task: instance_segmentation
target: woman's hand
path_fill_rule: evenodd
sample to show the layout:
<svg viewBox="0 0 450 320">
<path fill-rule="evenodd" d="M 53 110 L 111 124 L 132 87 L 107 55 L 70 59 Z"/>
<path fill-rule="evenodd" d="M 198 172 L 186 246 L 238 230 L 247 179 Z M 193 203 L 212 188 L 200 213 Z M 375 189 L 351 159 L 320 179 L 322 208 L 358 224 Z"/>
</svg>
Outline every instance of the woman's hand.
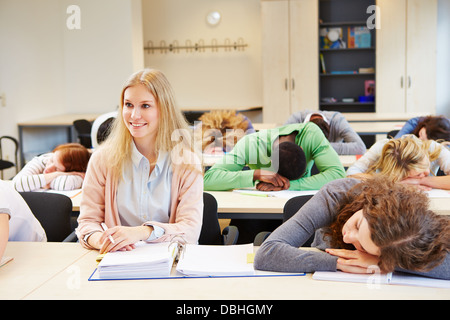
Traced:
<svg viewBox="0 0 450 320">
<path fill-rule="evenodd" d="M 337 249 L 326 249 L 326 252 L 334 256 L 338 256 L 337 265 L 337 269 L 344 272 L 353 273 L 373 273 L 380 270 L 378 266 L 379 258 L 378 256 L 375 256 L 362 251 L 357 250 Z"/>
<path fill-rule="evenodd" d="M 149 226 L 126 227 L 124 226 L 116 226 L 109 229 L 103 232 L 98 240 L 100 252 L 102 254 L 108 252 L 112 252 L 120 250 L 125 251 L 129 251 L 135 248 L 134 244 L 139 241 L 148 239 L 153 231 L 153 227 Z M 110 242 L 109 236 L 111 236 L 115 243 Z"/>
</svg>

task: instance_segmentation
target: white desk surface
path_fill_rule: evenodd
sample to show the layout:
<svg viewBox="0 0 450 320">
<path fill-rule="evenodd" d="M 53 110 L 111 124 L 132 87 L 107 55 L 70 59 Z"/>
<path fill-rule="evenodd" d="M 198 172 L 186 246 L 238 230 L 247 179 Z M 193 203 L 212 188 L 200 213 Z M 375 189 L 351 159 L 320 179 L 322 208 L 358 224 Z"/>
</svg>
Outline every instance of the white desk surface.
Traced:
<svg viewBox="0 0 450 320">
<path fill-rule="evenodd" d="M 89 121 L 93 121 L 101 114 L 94 113 L 90 113 L 86 114 L 84 113 L 82 114 L 64 114 L 41 118 L 33 120 L 25 121 L 18 123 L 19 126 L 64 126 L 62 125 L 72 126 L 74 121 L 80 119 L 85 119 Z"/>
<path fill-rule="evenodd" d="M 361 121 L 373 122 L 374 121 L 406 121 L 412 118 L 420 116 L 425 116 L 430 114 L 427 113 L 342 113 L 348 122 Z"/>
<path fill-rule="evenodd" d="M 239 193 L 227 191 L 204 191 L 211 194 L 216 198 L 218 205 L 219 218 L 221 218 L 220 214 L 233 213 L 255 213 L 263 215 L 265 214 L 282 214 L 284 205 L 288 199 L 275 197 L 262 197 L 239 194 Z M 430 196 L 430 209 L 439 214 L 446 215 L 450 215 L 450 197 L 438 197 Z M 82 197 L 82 193 L 78 193 L 76 196 L 72 197 L 73 209 L 75 211 L 79 211 L 80 204 Z"/>
<path fill-rule="evenodd" d="M 356 133 L 361 134 L 385 134 L 392 130 L 400 130 L 403 126 L 405 122 L 404 121 L 400 122 L 396 121 L 397 122 L 384 121 L 366 122 L 360 121 L 362 122 L 349 122 L 350 126 L 354 129 Z"/>
<path fill-rule="evenodd" d="M 433 299 L 446 300 L 450 299 L 450 289 L 431 288 L 393 285 L 381 285 L 375 287 L 362 283 L 348 283 L 312 280 L 312 275 L 283 277 L 247 277 L 225 278 L 178 279 L 108 281 L 87 281 L 96 267 L 95 257 L 99 254 L 96 250 L 91 251 L 84 249 L 77 243 L 44 243 L 12 242 L 7 245 L 6 254 L 15 258 L 0 269 L 0 299 L 120 299 L 205 300 L 263 300 L 339 299 Z"/>
</svg>

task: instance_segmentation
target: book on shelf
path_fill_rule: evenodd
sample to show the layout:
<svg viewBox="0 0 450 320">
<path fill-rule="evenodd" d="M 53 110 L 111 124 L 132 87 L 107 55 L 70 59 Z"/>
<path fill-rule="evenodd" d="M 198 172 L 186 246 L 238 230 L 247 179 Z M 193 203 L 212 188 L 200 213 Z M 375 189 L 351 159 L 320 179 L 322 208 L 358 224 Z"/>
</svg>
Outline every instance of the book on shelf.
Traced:
<svg viewBox="0 0 450 320">
<path fill-rule="evenodd" d="M 365 80 L 365 96 L 375 96 L 375 81 L 373 80 Z"/>
<path fill-rule="evenodd" d="M 370 48 L 371 46 L 371 35 L 370 30 L 366 27 L 349 27 L 355 29 L 353 30 L 354 34 L 354 48 Z"/>
<path fill-rule="evenodd" d="M 324 58 L 322 53 L 320 53 L 320 60 L 321 72 L 322 74 L 326 74 L 326 68 Z"/>
<path fill-rule="evenodd" d="M 365 73 L 363 74 L 371 73 L 375 73 L 375 68 L 371 67 L 360 67 L 358 70 L 358 72 L 362 74 Z"/>
</svg>

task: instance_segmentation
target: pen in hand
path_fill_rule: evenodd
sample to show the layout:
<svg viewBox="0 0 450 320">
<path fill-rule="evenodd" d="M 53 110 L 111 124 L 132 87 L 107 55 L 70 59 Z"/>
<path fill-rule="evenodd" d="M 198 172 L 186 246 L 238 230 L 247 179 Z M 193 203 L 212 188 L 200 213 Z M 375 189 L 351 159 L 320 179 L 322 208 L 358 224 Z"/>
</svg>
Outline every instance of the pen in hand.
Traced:
<svg viewBox="0 0 450 320">
<path fill-rule="evenodd" d="M 104 224 L 102 221 L 101 226 L 104 231 L 107 231 L 108 229 L 108 228 L 105 223 Z M 108 237 L 112 244 L 115 244 L 115 242 L 111 235 L 108 236 Z"/>
</svg>

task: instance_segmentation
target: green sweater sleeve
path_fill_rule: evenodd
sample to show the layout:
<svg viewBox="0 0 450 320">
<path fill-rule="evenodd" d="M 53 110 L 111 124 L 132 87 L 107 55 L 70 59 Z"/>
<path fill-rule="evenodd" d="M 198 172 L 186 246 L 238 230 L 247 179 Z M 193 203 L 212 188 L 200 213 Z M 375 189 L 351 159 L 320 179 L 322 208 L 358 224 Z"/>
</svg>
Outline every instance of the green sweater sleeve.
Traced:
<svg viewBox="0 0 450 320">
<path fill-rule="evenodd" d="M 204 190 L 208 190 L 212 191 L 216 190 L 228 190 L 236 188 L 240 188 L 253 187 L 254 185 L 253 176 L 254 170 L 242 170 L 248 162 L 247 146 L 249 145 L 249 139 L 247 136 L 240 139 L 231 152 L 224 155 L 222 159 L 207 170 L 204 176 Z"/>
<path fill-rule="evenodd" d="M 337 153 L 332 147 L 319 128 L 315 125 L 309 123 L 297 138 L 298 139 L 297 143 L 301 146 L 305 153 L 307 161 L 313 161 L 320 173 L 310 176 L 303 177 L 297 180 L 290 181 L 290 190 L 317 190 L 329 182 L 338 179 L 345 177 L 345 171 Z"/>
</svg>

